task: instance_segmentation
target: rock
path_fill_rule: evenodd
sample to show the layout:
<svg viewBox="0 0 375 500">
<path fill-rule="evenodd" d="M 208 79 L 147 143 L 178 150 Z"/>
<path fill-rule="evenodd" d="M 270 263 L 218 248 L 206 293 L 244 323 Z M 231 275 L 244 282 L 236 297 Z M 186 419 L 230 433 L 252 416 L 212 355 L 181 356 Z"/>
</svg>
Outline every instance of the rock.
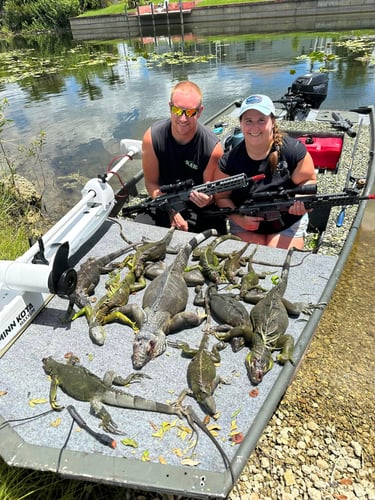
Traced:
<svg viewBox="0 0 375 500">
<path fill-rule="evenodd" d="M 290 470 L 286 470 L 284 474 L 284 479 L 286 487 L 287 486 L 291 486 L 295 484 L 295 478 L 293 472 Z"/>
<path fill-rule="evenodd" d="M 359 443 L 355 441 L 351 441 L 351 443 L 350 444 L 353 449 L 355 455 L 360 458 L 362 455 L 362 447 Z"/>
</svg>

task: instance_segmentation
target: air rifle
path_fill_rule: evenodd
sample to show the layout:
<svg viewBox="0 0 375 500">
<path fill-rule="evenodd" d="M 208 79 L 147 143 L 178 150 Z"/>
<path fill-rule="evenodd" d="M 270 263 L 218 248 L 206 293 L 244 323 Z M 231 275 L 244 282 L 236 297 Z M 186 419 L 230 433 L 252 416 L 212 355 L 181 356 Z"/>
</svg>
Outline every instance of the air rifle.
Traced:
<svg viewBox="0 0 375 500">
<path fill-rule="evenodd" d="M 359 195 L 358 190 L 348 190 L 344 193 L 324 194 L 316 194 L 316 186 L 311 184 L 287 190 L 262 192 L 253 194 L 251 199 L 244 202 L 241 206 L 234 208 L 223 208 L 209 212 L 210 215 L 224 215 L 237 214 L 256 217 L 262 217 L 264 221 L 272 221 L 280 219 L 280 213 L 287 211 L 293 205 L 295 201 L 303 201 L 306 209 L 325 206 L 345 206 L 358 204 L 364 200 L 375 199 L 375 194 L 364 196 Z M 315 194 L 307 195 L 314 192 Z"/>
<path fill-rule="evenodd" d="M 149 212 L 155 209 L 163 209 L 170 212 L 171 211 L 180 212 L 186 208 L 186 204 L 192 191 L 196 191 L 210 195 L 221 192 L 228 191 L 245 187 L 254 182 L 258 182 L 264 178 L 264 173 L 248 178 L 245 173 L 240 174 L 194 186 L 192 179 L 181 181 L 175 184 L 164 185 L 160 186 L 160 191 L 166 193 L 153 199 L 149 198 L 144 202 L 138 204 L 127 206 L 122 209 L 122 215 L 127 216 L 134 213 L 140 213 Z"/>
<path fill-rule="evenodd" d="M 356 136 L 356 132 L 353 129 L 353 124 L 350 120 L 345 118 L 345 119 L 339 114 L 341 113 L 332 112 L 333 121 L 330 122 L 333 127 L 343 131 L 347 133 L 350 137 L 354 138 Z"/>
</svg>

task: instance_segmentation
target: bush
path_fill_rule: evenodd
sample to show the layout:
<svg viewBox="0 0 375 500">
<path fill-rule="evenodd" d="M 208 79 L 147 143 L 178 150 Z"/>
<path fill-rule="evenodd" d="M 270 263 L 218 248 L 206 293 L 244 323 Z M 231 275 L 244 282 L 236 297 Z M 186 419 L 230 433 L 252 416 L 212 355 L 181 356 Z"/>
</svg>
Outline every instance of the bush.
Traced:
<svg viewBox="0 0 375 500">
<path fill-rule="evenodd" d="M 24 30 L 38 30 L 65 29 L 69 28 L 69 18 L 79 15 L 81 11 L 80 0 L 6 0 L 4 5 L 5 15 L 5 24 L 10 30 L 18 32 Z"/>
</svg>

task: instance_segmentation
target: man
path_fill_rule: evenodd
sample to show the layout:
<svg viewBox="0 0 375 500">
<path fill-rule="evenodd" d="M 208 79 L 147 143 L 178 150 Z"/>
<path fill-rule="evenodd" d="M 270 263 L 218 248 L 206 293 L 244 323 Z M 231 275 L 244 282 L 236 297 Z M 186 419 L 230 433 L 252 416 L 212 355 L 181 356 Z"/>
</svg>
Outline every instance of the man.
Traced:
<svg viewBox="0 0 375 500">
<path fill-rule="evenodd" d="M 213 176 L 218 167 L 218 162 L 223 153 L 222 147 L 216 135 L 198 122 L 204 108 L 202 101 L 202 93 L 198 85 L 190 81 L 180 81 L 172 90 L 169 104 L 171 113 L 170 118 L 159 121 L 152 125 L 144 134 L 142 146 L 142 157 L 145 185 L 150 197 L 155 198 L 162 194 L 160 186 L 190 179 L 194 180 L 194 185 L 205 183 L 213 180 Z M 218 224 L 217 217 L 206 217 L 204 207 L 213 203 L 213 197 L 193 190 L 186 208 L 183 212 L 177 213 L 173 211 L 157 210 L 153 219 L 157 225 L 165 227 L 174 226 L 180 230 L 197 232 L 214 227 L 220 232 L 224 232 L 225 223 Z"/>
</svg>

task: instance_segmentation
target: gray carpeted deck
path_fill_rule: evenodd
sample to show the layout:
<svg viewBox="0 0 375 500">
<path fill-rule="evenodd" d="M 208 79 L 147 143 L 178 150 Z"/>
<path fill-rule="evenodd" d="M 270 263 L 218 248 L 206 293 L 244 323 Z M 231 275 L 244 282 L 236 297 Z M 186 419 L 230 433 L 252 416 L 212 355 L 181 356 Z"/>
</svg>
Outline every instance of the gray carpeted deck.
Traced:
<svg viewBox="0 0 375 500">
<path fill-rule="evenodd" d="M 45 309 L 0 360 L 0 390 L 8 393 L 0 399 L 0 421 L 31 417 L 49 408 L 49 402 L 30 407 L 29 400 L 43 398 L 48 401 L 50 383 L 42 368 L 42 357 L 52 356 L 63 362 L 65 353 L 72 352 L 79 357 L 82 364 L 101 377 L 109 368 L 125 376 L 132 372 L 131 356 L 134 333 L 129 327 L 116 323 L 106 325 L 107 338 L 103 347 L 95 346 L 89 338 L 86 318 L 80 318 L 68 325 L 65 321 L 66 301 L 55 296 Z M 208 471 L 225 471 L 223 461 L 212 443 L 200 431 L 198 444 L 192 458 L 189 437 L 184 431 L 188 427 L 187 423 L 166 415 L 107 407 L 124 435 L 116 437 L 117 447 L 113 450 L 100 444 L 92 437 L 75 426 L 66 449 L 92 455 L 100 471 L 102 458 L 106 456 L 124 458 L 127 464 L 135 460 L 143 480 L 116 476 L 110 467 L 102 472 L 110 483 L 152 485 L 153 478 L 148 476 L 147 462 L 141 462 L 147 452 L 151 463 L 165 463 L 181 468 L 181 461 L 189 456 L 197 462 L 196 469 Z M 219 412 L 217 438 L 231 460 L 239 448 L 229 440 L 234 424 L 239 432 L 250 434 L 255 417 L 267 400 L 270 390 L 283 369 L 276 364 L 259 386 L 259 396 L 250 398 L 249 392 L 252 388 L 244 364 L 247 348 L 234 354 L 229 346 L 221 354 L 222 361 L 217 370 L 218 374 L 231 380 L 230 385 L 222 385 L 217 388 L 215 396 Z M 24 443 L 31 446 L 31 454 L 23 464 L 16 455 L 8 460 L 8 453 L 0 449 L 0 454 L 11 464 L 55 471 L 57 453 L 64 444 L 71 426 L 71 416 L 64 410 L 28 422 L 0 426 L 0 446 L 8 446 L 15 438 L 21 449 Z M 186 385 L 186 371 L 189 360 L 181 356 L 181 351 L 168 347 L 166 353 L 146 365 L 142 371 L 152 377 L 126 388 L 127 392 L 163 402 L 174 401 Z M 301 266 L 291 267 L 286 297 L 293 301 L 318 302 L 338 258 L 310 254 Z M 254 259 L 268 262 L 274 266 L 255 265 L 256 270 L 273 271 L 262 283 L 267 289 L 271 287 L 271 275 L 279 274 L 286 252 L 282 250 L 259 247 Z M 108 223 L 108 231 L 81 261 L 90 256 L 101 256 L 123 245 L 117 224 Z M 155 240 L 161 238 L 167 230 L 128 221 L 123 223 L 124 232 L 131 241 L 140 241 L 142 236 Z M 61 405 L 73 404 L 91 427 L 98 430 L 98 420 L 89 413 L 89 404 L 73 401 L 59 390 L 58 401 Z M 187 340 L 191 346 L 199 346 L 203 324 L 199 327 L 173 335 L 174 339 Z M 290 319 L 289 331 L 297 341 L 309 317 L 303 315 L 298 319 Z M 194 235 L 175 231 L 171 244 L 180 246 Z M 240 248 L 243 243 L 227 242 L 219 246 L 220 251 Z M 172 427 L 161 437 L 154 436 L 165 421 L 172 423 Z M 61 472 L 69 471 L 69 475 L 76 475 L 62 454 Z M 134 439 L 138 445 L 137 449 L 125 446 L 119 441 L 124 438 Z M 292 265 L 299 263 L 305 254 L 294 252 Z M 200 416 L 205 416 L 192 398 L 185 401 L 192 405 Z M 97 289 L 98 298 L 104 293 L 104 277 Z M 141 302 L 142 292 L 131 296 L 130 301 Z M 57 450 L 50 464 L 48 450 Z M 192 308 L 193 292 L 191 288 L 188 308 Z M 53 425 L 57 418 L 61 418 L 59 425 Z M 173 259 L 174 255 L 167 255 L 167 261 Z M 185 487 L 181 478 L 181 492 Z M 78 477 L 85 476 L 80 470 Z M 250 245 L 247 255 L 253 250 Z"/>
</svg>

